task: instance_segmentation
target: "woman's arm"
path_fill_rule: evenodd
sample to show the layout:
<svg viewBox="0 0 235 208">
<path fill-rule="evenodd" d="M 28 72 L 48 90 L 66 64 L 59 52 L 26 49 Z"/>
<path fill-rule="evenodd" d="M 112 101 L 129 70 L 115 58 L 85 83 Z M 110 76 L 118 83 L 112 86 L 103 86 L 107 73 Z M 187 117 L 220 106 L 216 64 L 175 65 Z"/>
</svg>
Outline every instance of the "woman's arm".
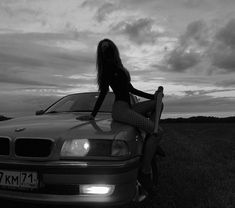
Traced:
<svg viewBox="0 0 235 208">
<path fill-rule="evenodd" d="M 83 115 L 76 118 L 79 120 L 86 121 L 90 120 L 94 120 L 94 119 L 100 108 L 106 95 L 108 91 L 109 90 L 105 91 L 107 90 L 102 90 L 104 91 L 101 91 L 93 109 L 93 110 L 90 115 Z"/>
<path fill-rule="evenodd" d="M 138 90 L 133 87 L 131 83 L 129 83 L 129 90 L 131 93 L 139 96 L 142 97 L 153 100 L 155 96 L 154 95 L 154 94 L 145 93 L 145 92 Z"/>
<path fill-rule="evenodd" d="M 99 110 L 102 104 L 107 93 L 109 88 L 108 85 L 107 86 L 104 90 L 100 91 L 99 96 L 96 102 L 93 110 L 91 114 L 92 117 L 94 118 Z"/>
</svg>

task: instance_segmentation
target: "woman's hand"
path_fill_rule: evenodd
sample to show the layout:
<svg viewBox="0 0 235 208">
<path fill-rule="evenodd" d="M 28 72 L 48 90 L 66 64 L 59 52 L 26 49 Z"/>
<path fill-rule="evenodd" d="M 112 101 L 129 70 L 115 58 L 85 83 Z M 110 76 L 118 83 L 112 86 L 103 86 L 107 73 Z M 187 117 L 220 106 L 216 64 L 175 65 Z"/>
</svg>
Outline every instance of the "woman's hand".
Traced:
<svg viewBox="0 0 235 208">
<path fill-rule="evenodd" d="M 83 115 L 76 118 L 76 119 L 84 121 L 94 120 L 94 117 L 91 115 Z"/>
<path fill-rule="evenodd" d="M 154 99 L 157 100 L 157 97 L 159 93 L 158 89 L 157 91 L 155 91 L 154 95 Z M 164 94 L 162 92 L 162 97 L 164 97 Z"/>
</svg>

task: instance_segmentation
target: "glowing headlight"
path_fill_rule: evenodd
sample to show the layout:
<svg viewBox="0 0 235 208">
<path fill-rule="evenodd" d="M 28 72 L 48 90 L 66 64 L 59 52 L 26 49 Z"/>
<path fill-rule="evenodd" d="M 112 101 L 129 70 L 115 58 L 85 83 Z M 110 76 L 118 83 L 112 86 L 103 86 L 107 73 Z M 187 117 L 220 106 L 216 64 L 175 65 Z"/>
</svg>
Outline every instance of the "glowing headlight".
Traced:
<svg viewBox="0 0 235 208">
<path fill-rule="evenodd" d="M 87 195 L 102 195 L 107 196 L 111 195 L 114 191 L 115 187 L 114 185 L 102 184 L 98 185 L 100 184 L 83 184 L 85 185 L 80 185 L 80 194 Z"/>
<path fill-rule="evenodd" d="M 86 156 L 88 153 L 90 149 L 90 144 L 88 139 L 75 139 L 71 140 L 65 141 L 62 147 L 61 152 L 61 156 Z"/>
</svg>

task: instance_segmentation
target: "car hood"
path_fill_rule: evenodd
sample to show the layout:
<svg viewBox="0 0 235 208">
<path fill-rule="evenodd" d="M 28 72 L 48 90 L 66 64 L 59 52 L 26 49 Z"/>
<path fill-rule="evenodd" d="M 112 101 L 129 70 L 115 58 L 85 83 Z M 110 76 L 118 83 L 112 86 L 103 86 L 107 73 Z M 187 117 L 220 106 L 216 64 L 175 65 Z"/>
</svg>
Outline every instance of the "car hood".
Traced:
<svg viewBox="0 0 235 208">
<path fill-rule="evenodd" d="M 106 113 L 99 113 L 95 120 L 89 121 L 82 121 L 76 118 L 85 114 L 81 113 L 57 113 L 55 114 L 47 114 L 38 116 L 22 117 L 0 122 L 0 136 L 7 136 L 13 139 L 17 137 L 36 137 L 51 138 L 56 140 L 66 138 L 80 138 L 84 137 L 104 139 L 114 139 L 115 135 L 119 132 L 125 130 L 132 127 L 116 122 L 114 122 L 111 118 L 110 114 Z"/>
</svg>

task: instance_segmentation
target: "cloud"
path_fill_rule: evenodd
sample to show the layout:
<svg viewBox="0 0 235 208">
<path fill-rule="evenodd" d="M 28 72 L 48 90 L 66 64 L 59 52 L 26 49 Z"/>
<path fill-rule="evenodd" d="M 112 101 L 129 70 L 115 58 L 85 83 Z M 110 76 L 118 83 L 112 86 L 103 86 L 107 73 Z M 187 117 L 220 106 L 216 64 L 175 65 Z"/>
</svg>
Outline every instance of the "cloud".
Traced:
<svg viewBox="0 0 235 208">
<path fill-rule="evenodd" d="M 235 19 L 231 19 L 226 25 L 219 30 L 217 32 L 215 35 L 215 39 L 209 51 L 210 56 L 212 61 L 212 65 L 222 70 L 230 73 L 235 72 L 235 58 L 234 60 L 235 54 Z"/>
<path fill-rule="evenodd" d="M 213 47 L 213 51 L 211 51 L 211 55 L 212 63 L 215 67 L 216 66 L 218 71 L 227 72 L 234 73 L 235 71 L 235 58 L 234 60 L 235 54 L 235 50 L 228 47 L 226 47 L 223 45 L 215 45 L 217 46 Z"/>
<path fill-rule="evenodd" d="M 140 19 L 129 21 L 131 22 L 125 21 L 123 21 L 112 27 L 111 29 L 114 33 L 117 32 L 120 34 L 127 36 L 129 40 L 139 45 L 144 44 L 152 44 L 156 41 L 160 34 L 160 32 L 153 30 L 154 20 L 150 18 L 140 18 Z"/>
<path fill-rule="evenodd" d="M 178 39 L 178 41 L 174 49 L 169 52 L 165 57 L 165 60 L 168 70 L 178 72 L 183 72 L 187 70 L 192 69 L 201 62 L 203 61 L 203 57 L 206 50 L 210 42 L 209 41 L 209 33 L 208 28 L 205 22 L 201 20 L 198 20 L 191 23 L 187 26 L 186 30 Z"/>
<path fill-rule="evenodd" d="M 15 26 L 15 28 L 18 28 L 22 26 L 22 30 L 24 30 L 28 27 L 25 25 L 28 25 L 33 24 L 34 26 L 38 24 L 41 25 L 45 24 L 45 19 L 42 17 L 45 15 L 43 10 L 40 5 L 39 0 L 38 2 L 34 1 L 6 1 L 2 0 L 1 3 L 0 9 L 1 25 L 5 25 L 7 29 L 10 26 Z M 10 25 L 6 25 L 5 21 L 6 22 Z"/>
<path fill-rule="evenodd" d="M 207 25 L 204 21 L 200 20 L 198 20 L 193 22 L 192 22 L 187 26 L 186 31 L 180 38 L 180 44 L 182 45 L 186 45 L 186 47 L 191 45 L 195 45 L 204 46 L 209 44 L 209 29 Z"/>
<path fill-rule="evenodd" d="M 217 86 L 228 87 L 235 87 L 235 80 L 231 79 L 227 80 L 225 80 L 217 82 L 216 83 Z"/>
<path fill-rule="evenodd" d="M 183 48 L 179 48 L 181 47 L 177 48 L 171 52 L 169 57 L 167 61 L 168 67 L 171 71 L 179 72 L 183 72 L 195 66 L 201 61 L 201 57 L 200 54 L 194 51 L 187 51 Z"/>
<path fill-rule="evenodd" d="M 95 18 L 96 18 L 98 22 L 100 22 L 104 21 L 107 16 L 108 15 L 114 11 L 116 11 L 117 8 L 113 3 L 107 2 L 105 3 L 98 8 L 96 14 L 95 13 Z"/>
<path fill-rule="evenodd" d="M 95 58 L 91 55 L 91 51 L 73 50 L 71 51 L 60 46 L 60 42 L 63 43 L 69 43 L 70 40 L 74 40 L 72 38 L 65 34 L 48 34 L 46 32 L 45 36 L 42 34 L 32 33 L 34 34 L 26 34 L 22 34 L 6 35 L 0 35 L 0 52 L 1 66 L 7 68 L 22 67 L 30 68 L 47 67 L 56 69 L 75 68 L 79 66 L 79 63 L 82 67 L 82 63 L 91 64 L 95 64 Z M 83 40 L 78 40 L 79 43 Z"/>
<path fill-rule="evenodd" d="M 195 96 L 195 95 L 199 96 L 206 95 L 215 95 L 219 93 L 228 92 L 232 92 L 235 90 L 233 89 L 213 89 L 211 90 L 190 90 L 184 91 L 187 97 L 188 96 Z"/>
<path fill-rule="evenodd" d="M 8 1 L 1 1 L 1 11 L 6 14 L 10 16 L 8 17 L 15 18 L 17 15 L 18 19 L 19 17 L 23 17 L 36 16 L 40 13 L 42 12 L 39 8 L 31 6 L 29 7 L 25 7 L 26 2 Z M 30 3 L 29 1 L 28 3 Z"/>
<path fill-rule="evenodd" d="M 222 112 L 229 111 L 234 112 L 235 110 L 235 100 L 230 98 L 225 98 L 221 97 L 215 98 L 211 96 L 203 95 L 192 95 L 190 96 L 181 97 L 171 96 L 167 96 L 163 99 L 165 99 L 165 111 L 166 113 L 175 112 L 187 113 L 191 112 L 192 113 L 196 113 L 201 112 L 199 113 L 208 112 Z"/>
<path fill-rule="evenodd" d="M 69 78 L 70 76 L 84 73 L 82 72 L 90 73 L 96 69 L 94 69 L 95 63 L 95 54 L 89 48 L 85 50 L 80 49 L 70 50 L 70 47 L 66 48 L 60 43 L 67 44 L 74 40 L 70 34 L 56 33 L 51 34 L 47 33 L 45 35 L 37 33 L 17 33 L 13 34 L 0 34 L 0 78 L 1 90 L 3 89 L 2 86 L 6 85 L 10 88 L 8 93 L 12 93 L 10 89 L 25 88 L 31 86 L 31 89 L 35 89 L 35 92 L 39 92 L 40 88 L 49 90 L 56 89 L 66 92 L 74 89 L 78 90 L 78 84 L 94 84 L 95 78 L 84 81 L 82 79 L 76 80 Z M 60 74 L 62 76 L 53 76 L 56 74 Z M 78 43 L 82 41 L 79 37 Z"/>
<path fill-rule="evenodd" d="M 23 33 L 16 30 L 12 30 L 10 31 L 6 31 L 6 33 L 4 34 L 0 34 L 0 41 L 3 42 L 3 41 L 6 42 L 8 41 L 17 40 L 18 42 L 23 41 L 31 42 L 40 41 L 62 41 L 77 40 L 76 38 L 78 35 L 77 36 L 73 34 L 73 31 L 71 30 L 68 32 L 45 32 L 33 32 Z M 78 40 L 79 42 L 79 39 Z"/>
<path fill-rule="evenodd" d="M 44 109 L 49 106 L 57 100 L 60 98 L 52 95 L 48 96 L 44 95 L 45 96 L 36 95 L 38 94 L 32 95 L 26 95 L 28 94 L 23 95 L 18 93 L 19 94 L 9 95 L 11 94 L 5 95 L 1 95 L 0 110 L 0 114 L 6 116 L 15 117 L 27 115 L 34 115 L 37 110 Z"/>
<path fill-rule="evenodd" d="M 220 41 L 220 42 L 229 47 L 234 48 L 235 48 L 235 19 L 230 19 L 232 20 L 228 20 L 230 21 L 216 33 L 216 40 Z"/>
<path fill-rule="evenodd" d="M 206 5 L 204 4 L 208 4 L 208 1 L 206 0 L 184 0 L 183 2 L 183 6 L 184 5 L 188 8 L 194 9 L 196 8 L 200 8 L 202 7 Z"/>
<path fill-rule="evenodd" d="M 95 50 L 98 40 L 102 39 L 104 34 L 116 42 L 120 48 L 123 62 L 133 75 L 133 83 L 138 88 L 151 92 L 159 85 L 163 85 L 167 95 L 176 95 L 189 97 L 187 99 L 174 97 L 170 97 L 169 107 L 176 112 L 181 106 L 180 102 L 174 107 L 174 101 L 181 100 L 184 107 L 182 111 L 186 112 L 198 108 L 190 102 L 196 102 L 202 110 L 208 99 L 211 109 L 211 102 L 216 100 L 212 96 L 217 93 L 229 95 L 232 91 L 227 92 L 218 91 L 227 86 L 228 91 L 234 86 L 227 74 L 233 71 L 234 43 L 234 20 L 228 21 L 228 25 L 221 22 L 221 18 L 232 16 L 235 7 L 230 4 L 235 0 L 144 0 L 108 0 L 104 1 L 90 0 L 83 1 L 71 0 L 67 1 L 61 0 L 26 0 L 22 1 L 10 0 L 1 0 L 0 16 L 2 20 L 0 24 L 0 89 L 13 96 L 15 91 L 26 97 L 24 102 L 28 101 L 32 104 L 42 98 L 32 97 L 30 102 L 30 94 L 51 95 L 58 95 L 67 94 L 71 92 L 97 89 L 95 84 Z M 18 108 L 12 105 L 20 96 L 16 100 L 8 98 L 12 103 L 11 111 Z M 23 109 L 24 105 L 31 108 L 22 101 L 21 106 L 22 112 L 28 109 Z M 160 61 L 166 53 L 164 66 Z M 208 70 L 213 70 L 212 76 L 207 76 Z M 7 98 L 1 94 L 1 100 Z M 216 89 L 213 91 L 206 91 L 206 89 Z M 91 75 L 93 72 L 93 76 L 85 76 L 86 73 Z"/>
<path fill-rule="evenodd" d="M 1 62 L 0 66 L 2 66 L 1 68 L 7 65 L 15 65 L 23 67 L 41 67 L 45 65 L 44 63 L 39 60 L 39 59 L 35 57 L 36 58 L 31 57 L 27 57 L 23 55 L 16 55 L 4 52 L 0 52 L 0 62 Z"/>
<path fill-rule="evenodd" d="M 24 77 L 26 76 L 20 76 L 22 77 L 16 76 L 19 74 L 14 74 L 6 73 L 8 74 L 0 73 L 0 83 L 17 84 L 23 85 L 40 86 L 49 87 L 54 86 L 58 86 L 58 85 L 50 83 L 43 82 L 43 81 L 29 80 L 29 78 Z"/>
<path fill-rule="evenodd" d="M 187 70 L 197 70 L 196 66 L 201 63 L 201 68 L 204 67 L 202 71 L 206 74 L 226 72 L 230 73 L 235 72 L 235 19 L 231 19 L 225 25 L 218 28 L 209 27 L 207 23 L 201 20 L 190 23 L 187 27 L 185 32 L 178 38 L 178 42 L 173 50 L 169 51 L 169 52 L 165 57 L 165 62 L 168 67 L 168 70 L 178 72 L 183 72 Z"/>
</svg>

